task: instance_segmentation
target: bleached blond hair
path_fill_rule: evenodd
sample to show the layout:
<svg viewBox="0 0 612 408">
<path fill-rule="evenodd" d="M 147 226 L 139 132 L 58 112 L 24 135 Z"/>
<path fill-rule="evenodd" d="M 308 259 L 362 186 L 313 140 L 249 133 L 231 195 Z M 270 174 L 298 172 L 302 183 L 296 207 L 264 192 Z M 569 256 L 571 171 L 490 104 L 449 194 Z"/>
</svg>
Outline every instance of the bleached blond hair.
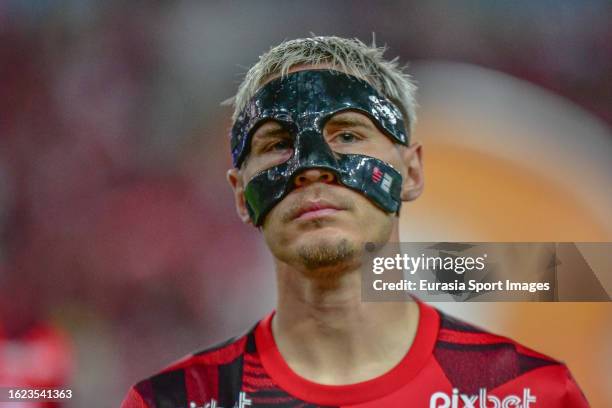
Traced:
<svg viewBox="0 0 612 408">
<path fill-rule="evenodd" d="M 302 65 L 328 64 L 332 68 L 365 80 L 379 92 L 395 103 L 401 110 L 407 123 L 407 129 L 411 134 L 416 122 L 416 86 L 410 75 L 406 71 L 406 66 L 399 66 L 398 57 L 388 60 L 383 57 L 386 47 L 376 47 L 374 40 L 370 47 L 358 39 L 341 38 L 334 36 L 315 36 L 311 37 L 284 41 L 259 57 L 259 61 L 248 70 L 235 96 L 227 100 L 223 104 L 231 104 L 234 108 L 232 119 L 235 121 L 250 99 L 254 96 L 258 89 L 268 81 L 271 77 L 287 75 L 291 67 Z"/>
</svg>

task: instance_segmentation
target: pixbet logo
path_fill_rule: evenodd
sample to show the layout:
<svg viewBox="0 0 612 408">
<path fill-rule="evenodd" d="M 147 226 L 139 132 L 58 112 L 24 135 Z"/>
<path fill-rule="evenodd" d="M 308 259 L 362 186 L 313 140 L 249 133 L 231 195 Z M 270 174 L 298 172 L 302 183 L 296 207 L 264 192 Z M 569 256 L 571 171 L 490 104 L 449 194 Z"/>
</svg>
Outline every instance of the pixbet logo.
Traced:
<svg viewBox="0 0 612 408">
<path fill-rule="evenodd" d="M 233 406 L 233 408 L 244 408 L 252 406 L 252 399 L 248 398 L 246 393 L 241 391 L 239 394 L 238 399 Z M 202 405 L 197 405 L 196 402 L 190 402 L 189 407 L 187 408 L 224 408 L 221 406 L 217 405 L 217 401 L 213 398 Z"/>
<path fill-rule="evenodd" d="M 442 392 L 437 392 L 431 395 L 429 408 L 458 408 L 462 407 L 469 408 L 530 408 L 531 404 L 536 402 L 536 397 L 530 394 L 530 388 L 523 389 L 522 399 L 516 395 L 508 395 L 503 398 L 498 397 L 494 395 L 488 395 L 486 388 L 481 388 L 478 395 L 461 394 L 458 389 L 453 388 L 452 395 Z M 458 405 L 461 401 L 462 405 Z"/>
</svg>

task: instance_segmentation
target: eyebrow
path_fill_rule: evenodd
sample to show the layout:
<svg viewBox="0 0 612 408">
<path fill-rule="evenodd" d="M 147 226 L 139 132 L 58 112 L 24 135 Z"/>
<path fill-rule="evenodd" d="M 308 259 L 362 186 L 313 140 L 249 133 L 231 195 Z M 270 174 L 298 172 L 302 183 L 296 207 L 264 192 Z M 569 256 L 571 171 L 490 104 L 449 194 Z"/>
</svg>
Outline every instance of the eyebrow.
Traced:
<svg viewBox="0 0 612 408">
<path fill-rule="evenodd" d="M 266 124 L 264 123 L 253 133 L 252 140 L 254 141 L 259 139 L 263 139 L 276 137 L 287 134 L 287 129 L 283 128 L 280 124 L 276 123 L 276 127 L 272 128 L 268 127 L 268 129 L 264 130 L 260 129 Z"/>
</svg>

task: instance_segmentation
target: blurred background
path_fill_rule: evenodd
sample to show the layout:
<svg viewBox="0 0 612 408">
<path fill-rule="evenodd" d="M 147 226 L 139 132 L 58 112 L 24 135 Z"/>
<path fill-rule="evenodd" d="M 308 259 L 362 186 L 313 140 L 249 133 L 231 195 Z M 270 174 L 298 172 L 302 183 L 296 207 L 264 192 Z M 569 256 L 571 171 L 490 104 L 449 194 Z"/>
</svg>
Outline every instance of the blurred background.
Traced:
<svg viewBox="0 0 612 408">
<path fill-rule="evenodd" d="M 182 356 L 246 330 L 275 305 L 274 278 L 270 256 L 256 231 L 237 220 L 225 174 L 230 165 L 228 133 L 231 111 L 219 103 L 233 95 L 244 73 L 260 54 L 281 41 L 313 34 L 347 36 L 388 46 L 387 56 L 406 62 L 419 85 L 420 118 L 414 138 L 424 144 L 426 187 L 423 197 L 403 208 L 402 233 L 405 241 L 612 241 L 612 3 L 606 0 L 503 0 L 363 1 L 170 1 L 2 0 L 0 10 L 0 385 L 69 385 L 75 393 L 67 407 L 117 407 L 130 385 Z M 439 307 L 567 362 L 594 408 L 612 405 L 612 324 L 610 303 L 503 303 L 444 304 Z"/>
</svg>

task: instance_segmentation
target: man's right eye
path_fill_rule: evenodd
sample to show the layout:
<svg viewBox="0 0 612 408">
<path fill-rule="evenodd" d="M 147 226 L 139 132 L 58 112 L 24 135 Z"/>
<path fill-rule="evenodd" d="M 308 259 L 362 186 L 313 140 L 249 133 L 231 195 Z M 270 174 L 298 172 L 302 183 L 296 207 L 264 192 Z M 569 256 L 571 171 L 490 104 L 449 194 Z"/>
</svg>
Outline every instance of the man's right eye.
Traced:
<svg viewBox="0 0 612 408">
<path fill-rule="evenodd" d="M 293 148 L 292 147 L 291 142 L 287 140 L 280 140 L 271 144 L 271 145 L 268 150 L 277 151 L 285 150 Z"/>
</svg>

